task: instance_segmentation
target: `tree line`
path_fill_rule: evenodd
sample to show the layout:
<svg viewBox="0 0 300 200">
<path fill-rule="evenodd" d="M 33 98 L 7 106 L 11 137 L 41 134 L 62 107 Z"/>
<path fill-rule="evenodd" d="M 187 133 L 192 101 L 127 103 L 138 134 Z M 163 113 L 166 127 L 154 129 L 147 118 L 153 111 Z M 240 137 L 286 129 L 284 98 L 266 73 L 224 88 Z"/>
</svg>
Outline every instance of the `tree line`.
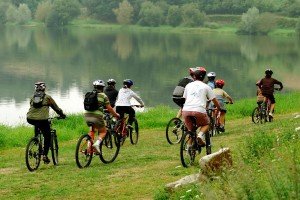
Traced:
<svg viewBox="0 0 300 200">
<path fill-rule="evenodd" d="M 131 24 L 137 24 L 143 26 L 148 26 L 155 27 L 163 25 L 193 27 L 197 27 L 206 26 L 210 28 L 217 28 L 218 24 L 210 21 L 208 15 L 216 14 L 237 15 L 242 15 L 238 33 L 250 34 L 266 34 L 276 26 L 276 16 L 281 16 L 298 18 L 298 22 L 293 22 L 292 26 L 300 31 L 300 0 L 221 0 L 127 0 L 2 0 L 0 3 L 0 24 L 10 23 L 25 24 L 33 19 L 46 24 L 46 26 L 62 26 L 66 25 L 76 18 L 92 18 L 104 23 L 116 23 L 124 25 Z"/>
</svg>

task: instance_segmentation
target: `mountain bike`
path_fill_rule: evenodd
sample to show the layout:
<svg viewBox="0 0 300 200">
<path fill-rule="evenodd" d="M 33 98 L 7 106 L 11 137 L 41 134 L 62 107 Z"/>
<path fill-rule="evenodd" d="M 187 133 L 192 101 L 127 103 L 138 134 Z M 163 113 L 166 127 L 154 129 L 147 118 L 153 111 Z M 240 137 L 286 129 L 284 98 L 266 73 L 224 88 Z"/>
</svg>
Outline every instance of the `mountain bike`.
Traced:
<svg viewBox="0 0 300 200">
<path fill-rule="evenodd" d="M 30 139 L 26 147 L 25 155 L 25 159 L 26 165 L 29 171 L 33 171 L 37 170 L 40 164 L 41 158 L 44 154 L 44 137 L 42 132 L 39 128 L 35 128 L 35 136 Z M 56 130 L 52 128 L 52 121 L 55 119 L 63 119 L 60 117 L 55 117 L 53 118 L 49 118 L 48 121 L 50 125 L 51 140 L 50 147 L 52 159 L 53 164 L 56 165 L 58 164 L 58 148 L 59 150 L 57 137 Z"/>
<path fill-rule="evenodd" d="M 127 137 L 131 138 L 130 139 L 130 143 L 134 145 L 137 144 L 139 135 L 139 127 L 138 122 L 136 118 L 134 118 L 132 123 L 131 126 L 128 122 L 129 116 L 127 113 L 125 113 L 123 118 L 118 120 L 115 125 L 114 128 L 114 133 L 115 131 L 118 135 L 120 144 L 123 145 Z"/>
<path fill-rule="evenodd" d="M 197 131 L 196 118 L 194 117 L 189 117 L 192 119 L 193 125 L 193 130 L 184 132 L 184 133 L 181 140 L 180 149 L 180 159 L 183 166 L 184 167 L 188 167 L 194 164 L 194 163 L 196 159 L 197 155 L 199 155 L 204 147 L 200 146 L 197 141 L 197 136 L 196 129 Z M 210 136 L 212 129 L 210 128 L 208 132 L 205 135 L 205 143 L 206 154 L 208 155 L 212 153 L 211 146 L 212 146 L 210 138 Z"/>
<path fill-rule="evenodd" d="M 179 118 L 175 117 L 176 118 L 172 118 L 168 123 L 166 127 L 166 138 L 169 144 L 173 145 L 174 144 L 180 143 L 183 133 L 184 135 L 185 129 L 185 125 L 183 121 Z"/>
<path fill-rule="evenodd" d="M 91 162 L 93 157 L 96 155 L 98 155 L 101 161 L 106 164 L 113 162 L 116 158 L 118 154 L 120 149 L 120 145 L 117 134 L 113 129 L 115 123 L 112 116 L 107 112 L 104 112 L 104 117 L 106 124 L 107 131 L 105 136 L 100 144 L 100 152 L 99 154 L 93 146 L 95 139 L 95 131 L 93 127 L 95 125 L 92 123 L 88 123 L 89 128 L 89 132 L 85 134 L 82 135 L 79 139 L 76 146 L 75 157 L 76 163 L 79 168 L 84 168 L 89 166 Z"/>
<path fill-rule="evenodd" d="M 224 120 L 224 126 L 222 129 L 220 126 L 220 119 L 221 111 L 224 111 L 225 110 L 218 110 L 215 108 L 211 107 L 207 109 L 208 116 L 210 117 L 211 132 L 209 133 L 211 133 L 211 137 L 221 133 L 222 132 L 224 132 L 225 128 L 225 117 Z M 229 104 L 229 102 L 224 102 L 225 104 Z"/>
</svg>

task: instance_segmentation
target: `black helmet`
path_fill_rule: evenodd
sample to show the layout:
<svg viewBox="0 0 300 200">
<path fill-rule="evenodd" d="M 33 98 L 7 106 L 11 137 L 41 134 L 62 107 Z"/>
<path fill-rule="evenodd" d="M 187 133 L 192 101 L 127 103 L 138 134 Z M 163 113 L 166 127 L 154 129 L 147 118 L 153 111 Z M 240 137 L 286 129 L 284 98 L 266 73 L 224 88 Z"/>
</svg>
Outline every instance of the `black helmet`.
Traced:
<svg viewBox="0 0 300 200">
<path fill-rule="evenodd" d="M 133 81 L 130 79 L 125 79 L 123 82 L 124 85 L 128 87 L 131 87 L 133 85 Z"/>
<path fill-rule="evenodd" d="M 274 72 L 270 69 L 266 69 L 265 74 L 271 76 L 273 73 Z"/>
<path fill-rule="evenodd" d="M 198 67 L 194 72 L 194 74 L 193 74 L 196 78 L 197 80 L 201 80 L 202 81 L 205 77 L 206 73 L 206 69 L 203 67 Z"/>
<path fill-rule="evenodd" d="M 45 83 L 46 82 L 36 82 L 35 85 L 35 90 L 38 91 L 45 91 L 46 86 Z"/>
<path fill-rule="evenodd" d="M 117 82 L 113 79 L 108 79 L 107 82 L 108 85 L 115 85 L 116 83 Z"/>
</svg>

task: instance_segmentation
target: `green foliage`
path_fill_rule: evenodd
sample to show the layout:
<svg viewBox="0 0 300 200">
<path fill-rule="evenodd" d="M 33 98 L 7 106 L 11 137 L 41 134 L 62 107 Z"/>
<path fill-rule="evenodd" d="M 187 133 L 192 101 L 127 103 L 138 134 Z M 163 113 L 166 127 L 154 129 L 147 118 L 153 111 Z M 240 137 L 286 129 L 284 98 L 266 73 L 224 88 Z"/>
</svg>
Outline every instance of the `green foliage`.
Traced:
<svg viewBox="0 0 300 200">
<path fill-rule="evenodd" d="M 277 27 L 280 28 L 294 28 L 296 26 L 297 20 L 296 18 L 290 18 L 286 17 L 278 16 L 276 18 L 277 23 Z"/>
<path fill-rule="evenodd" d="M 53 2 L 53 6 L 52 10 L 46 20 L 46 24 L 48 27 L 55 26 L 62 26 L 66 25 L 72 20 L 80 14 L 80 9 L 79 4 L 77 0 L 56 0 Z"/>
<path fill-rule="evenodd" d="M 239 33 L 246 34 L 256 34 L 257 32 L 257 28 L 259 20 L 259 10 L 257 8 L 253 7 L 249 9 L 248 10 L 246 14 L 245 12 L 242 16 L 242 19 L 240 27 L 238 31 Z"/>
<path fill-rule="evenodd" d="M 217 29 L 221 27 L 218 23 L 214 22 L 206 22 L 204 23 L 204 27 L 206 27 L 212 29 Z"/>
<path fill-rule="evenodd" d="M 120 2 L 119 0 L 85 0 L 82 2 L 84 6 L 86 6 L 91 16 L 95 16 L 97 19 L 102 20 L 108 22 L 114 22 L 115 20 L 115 14 L 113 13 L 113 9 L 116 9 L 118 6 Z"/>
<path fill-rule="evenodd" d="M 298 18 L 298 21 L 296 25 L 296 30 L 295 28 L 296 33 L 300 36 L 300 18 Z"/>
<path fill-rule="evenodd" d="M 275 28 L 277 23 L 275 15 L 270 13 L 263 13 L 259 16 L 259 20 L 257 26 L 257 30 L 258 34 L 266 35 Z"/>
<path fill-rule="evenodd" d="M 139 19 L 140 17 L 139 24 L 140 24 L 144 26 L 151 26 L 155 27 L 160 25 L 162 23 L 163 17 L 163 11 L 160 7 L 155 5 L 152 2 L 148 1 L 144 1 L 146 2 L 142 3 L 140 12 L 139 13 Z"/>
<path fill-rule="evenodd" d="M 7 22 L 11 22 L 12 23 L 16 22 L 18 18 L 17 19 L 18 13 L 17 7 L 16 7 L 13 5 L 9 5 L 9 6 L 6 12 L 6 18 Z"/>
<path fill-rule="evenodd" d="M 117 21 L 120 24 L 131 24 L 133 16 L 133 8 L 130 3 L 126 0 L 125 0 L 121 3 L 119 3 L 119 7 L 117 9 L 113 9 L 114 14 L 115 13 Z"/>
<path fill-rule="evenodd" d="M 20 4 L 18 8 L 17 23 L 22 24 L 24 24 L 30 21 L 31 19 L 31 12 L 27 5 L 25 4 Z"/>
<path fill-rule="evenodd" d="M 50 13 L 52 9 L 52 5 L 51 0 L 46 0 L 48 1 L 43 1 L 38 4 L 37 9 L 35 13 L 35 19 L 42 22 L 46 22 L 46 19 L 47 17 Z"/>
<path fill-rule="evenodd" d="M 300 17 L 300 0 L 290 0 L 289 2 L 288 0 L 288 5 L 286 7 L 285 11 L 288 16 L 293 17 Z"/>
<path fill-rule="evenodd" d="M 171 26 L 175 27 L 179 25 L 180 25 L 181 21 L 182 20 L 179 6 L 170 6 L 168 11 L 167 18 L 167 24 L 171 25 Z"/>
<path fill-rule="evenodd" d="M 8 10 L 9 4 L 10 3 L 4 2 L 0 2 L 0 25 L 3 24 L 5 24 L 7 20 L 6 17 L 6 11 Z"/>
<path fill-rule="evenodd" d="M 192 3 L 188 4 L 186 4 L 181 7 L 182 19 L 183 25 L 187 26 L 192 27 L 202 26 L 204 23 L 206 19 L 206 15 L 198 9 L 196 4 Z"/>
</svg>

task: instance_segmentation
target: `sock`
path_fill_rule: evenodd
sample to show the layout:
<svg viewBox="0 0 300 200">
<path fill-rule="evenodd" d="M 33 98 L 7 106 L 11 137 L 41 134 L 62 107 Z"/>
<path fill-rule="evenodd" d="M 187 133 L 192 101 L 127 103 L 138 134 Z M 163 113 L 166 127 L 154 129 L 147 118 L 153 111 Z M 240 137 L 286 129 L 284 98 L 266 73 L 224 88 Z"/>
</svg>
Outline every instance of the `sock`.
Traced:
<svg viewBox="0 0 300 200">
<path fill-rule="evenodd" d="M 199 136 L 202 140 L 205 139 L 204 134 L 201 130 L 197 135 L 198 138 Z"/>
</svg>

